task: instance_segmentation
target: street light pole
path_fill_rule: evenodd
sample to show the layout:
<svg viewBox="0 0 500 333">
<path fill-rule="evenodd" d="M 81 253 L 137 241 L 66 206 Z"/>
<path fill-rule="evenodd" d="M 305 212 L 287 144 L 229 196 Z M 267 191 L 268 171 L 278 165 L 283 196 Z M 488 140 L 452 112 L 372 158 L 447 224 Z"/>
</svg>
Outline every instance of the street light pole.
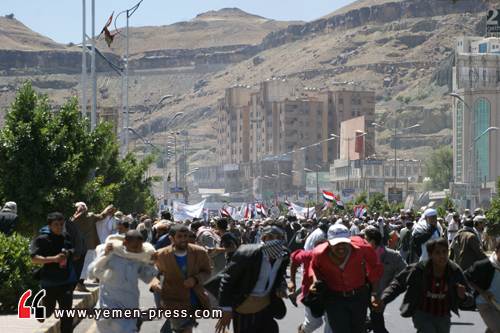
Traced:
<svg viewBox="0 0 500 333">
<path fill-rule="evenodd" d="M 91 57 L 91 67 L 92 89 L 92 95 L 91 118 L 91 130 L 94 130 L 96 126 L 97 90 L 96 66 L 96 55 L 95 38 L 96 40 L 95 31 L 95 0 L 92 0 L 91 5 L 91 9 L 92 15 L 91 22 L 92 26 L 91 27 L 92 35 L 91 44 L 92 48 Z"/>
<path fill-rule="evenodd" d="M 86 57 L 87 53 L 86 40 L 87 42 L 86 33 L 86 0 L 82 0 L 82 72 L 81 76 L 82 94 L 82 104 L 81 109 L 82 117 L 86 117 L 87 105 L 87 61 Z"/>
</svg>

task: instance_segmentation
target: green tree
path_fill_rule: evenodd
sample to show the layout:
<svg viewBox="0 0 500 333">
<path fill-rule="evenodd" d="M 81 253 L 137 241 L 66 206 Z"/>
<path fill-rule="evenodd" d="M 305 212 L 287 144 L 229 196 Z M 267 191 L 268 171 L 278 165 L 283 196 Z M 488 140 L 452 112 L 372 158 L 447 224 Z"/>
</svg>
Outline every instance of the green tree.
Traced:
<svg viewBox="0 0 500 333">
<path fill-rule="evenodd" d="M 378 192 L 371 195 L 368 201 L 368 205 L 369 213 L 372 214 L 376 212 L 382 213 L 386 211 L 390 211 L 390 207 L 386 199 L 385 198 L 385 194 L 381 193 Z"/>
<path fill-rule="evenodd" d="M 491 205 L 489 209 L 486 213 L 486 215 L 488 222 L 488 226 L 487 231 L 490 236 L 496 237 L 500 236 L 500 181 L 500 177 L 497 181 L 497 194 L 493 199 Z"/>
<path fill-rule="evenodd" d="M 453 177 L 453 152 L 451 147 L 443 147 L 434 150 L 429 158 L 425 161 L 426 171 L 427 176 L 431 179 L 430 185 L 432 189 L 436 190 L 440 190 L 447 189 Z"/>
<path fill-rule="evenodd" d="M 367 192 L 361 192 L 356 198 L 354 202 L 355 205 L 364 204 L 366 205 L 368 201 L 368 196 Z"/>
<path fill-rule="evenodd" d="M 17 201 L 21 224 L 19 229 L 26 233 L 35 232 L 40 225 L 44 225 L 47 212 L 57 210 L 69 215 L 73 210 L 72 204 L 76 201 L 86 201 L 95 209 L 100 209 L 107 204 L 112 203 L 127 212 L 136 211 L 154 212 L 154 198 L 151 193 L 151 179 L 143 176 L 153 159 L 147 158 L 140 162 L 131 155 L 120 161 L 118 144 L 109 124 L 103 123 L 97 126 L 93 132 L 89 131 L 87 119 L 81 117 L 76 99 L 71 99 L 58 110 L 52 110 L 45 95 L 37 94 L 30 84 L 26 83 L 19 91 L 14 102 L 8 111 L 4 127 L 0 132 L 0 194 L 7 200 Z"/>
</svg>

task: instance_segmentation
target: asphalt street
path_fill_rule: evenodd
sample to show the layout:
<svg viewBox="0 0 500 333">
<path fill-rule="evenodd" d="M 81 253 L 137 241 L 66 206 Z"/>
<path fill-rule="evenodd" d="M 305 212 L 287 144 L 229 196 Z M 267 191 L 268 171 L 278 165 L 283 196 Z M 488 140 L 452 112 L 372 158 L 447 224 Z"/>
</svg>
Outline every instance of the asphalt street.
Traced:
<svg viewBox="0 0 500 333">
<path fill-rule="evenodd" d="M 411 319 L 402 318 L 399 314 L 399 307 L 401 303 L 402 297 L 400 297 L 388 305 L 385 312 L 386 326 L 389 332 L 396 332 L 400 333 L 411 332 L 416 332 L 412 324 Z M 460 317 L 453 316 L 451 333 L 480 333 L 485 332 L 486 328 L 478 312 L 461 312 Z M 299 307 L 295 307 L 286 299 L 287 309 L 287 314 L 285 318 L 279 321 L 280 328 L 280 332 L 288 333 L 297 332 L 297 328 L 304 318 L 304 310 L 303 305 L 299 305 Z M 154 302 L 153 297 L 144 283 L 140 282 L 140 305 L 142 309 L 154 308 Z M 214 328 L 217 320 L 213 319 L 204 319 L 200 321 L 199 326 L 193 331 L 196 333 L 211 333 L 216 332 Z M 95 320 L 85 319 L 75 329 L 74 333 L 93 333 L 97 332 L 94 321 Z M 158 333 L 164 321 L 157 321 L 144 322 L 140 332 L 147 333 Z M 322 328 L 316 332 L 323 332 Z"/>
</svg>

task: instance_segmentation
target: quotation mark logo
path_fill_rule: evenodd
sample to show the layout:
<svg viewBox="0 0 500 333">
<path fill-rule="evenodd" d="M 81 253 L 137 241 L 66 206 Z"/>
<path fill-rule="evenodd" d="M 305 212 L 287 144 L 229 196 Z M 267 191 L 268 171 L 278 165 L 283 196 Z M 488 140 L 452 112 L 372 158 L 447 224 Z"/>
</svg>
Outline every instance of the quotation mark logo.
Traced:
<svg viewBox="0 0 500 333">
<path fill-rule="evenodd" d="M 28 300 L 32 294 L 32 290 L 28 290 L 23 293 L 19 300 L 18 307 L 18 318 L 22 318 L 22 319 L 26 318 L 45 319 L 46 317 L 46 307 L 40 304 L 44 296 L 45 298 L 46 292 L 44 288 L 35 295 L 30 305 L 26 305 Z"/>
</svg>

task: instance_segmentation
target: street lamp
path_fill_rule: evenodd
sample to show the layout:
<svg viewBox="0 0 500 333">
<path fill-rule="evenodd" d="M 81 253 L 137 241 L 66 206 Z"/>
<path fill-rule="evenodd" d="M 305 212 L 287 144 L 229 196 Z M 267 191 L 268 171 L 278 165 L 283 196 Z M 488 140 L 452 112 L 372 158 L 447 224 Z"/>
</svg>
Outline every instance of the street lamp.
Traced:
<svg viewBox="0 0 500 333">
<path fill-rule="evenodd" d="M 115 19 L 115 29 L 116 27 L 116 22 L 118 18 L 121 14 L 126 13 L 126 48 L 125 65 L 124 63 L 125 71 L 125 114 L 126 112 L 125 119 L 125 127 L 128 128 L 129 126 L 129 95 L 128 93 L 129 89 L 129 85 L 128 81 L 129 77 L 129 68 L 128 64 L 129 60 L 129 19 L 135 12 L 139 7 L 143 0 L 140 0 L 137 4 L 129 9 L 123 11 L 118 14 Z M 125 140 L 126 152 L 128 152 L 128 130 L 125 133 Z"/>
<path fill-rule="evenodd" d="M 398 129 L 396 125 L 396 118 L 395 120 L 394 131 L 393 135 L 394 151 L 394 183 L 393 187 L 396 188 L 397 184 L 397 133 Z M 414 125 L 404 128 L 400 129 L 400 133 L 402 134 L 401 132 L 409 130 L 420 127 L 422 125 L 418 124 L 414 124 Z M 372 125 L 379 128 L 384 129 L 388 129 L 388 128 L 377 123 L 373 122 Z"/>
<path fill-rule="evenodd" d="M 469 148 L 468 150 L 469 154 L 469 162 L 470 160 L 469 167 L 469 172 L 473 172 L 470 170 L 473 162 L 472 159 L 472 151 L 475 146 L 476 142 L 491 131 L 495 131 L 500 129 L 499 127 L 489 127 L 480 134 L 480 135 L 473 139 L 472 143 Z M 476 175 L 472 175 L 469 177 L 473 177 L 474 184 L 476 184 L 477 180 L 477 179 Z M 475 164 L 479 164 L 479 156 L 478 156 Z M 469 188 L 469 193 L 471 193 L 473 189 Z M 472 187 L 472 182 L 469 182 L 470 187 Z M 474 169 L 479 170 L 479 166 Z M 478 180 L 481 182 L 481 179 Z"/>
</svg>

